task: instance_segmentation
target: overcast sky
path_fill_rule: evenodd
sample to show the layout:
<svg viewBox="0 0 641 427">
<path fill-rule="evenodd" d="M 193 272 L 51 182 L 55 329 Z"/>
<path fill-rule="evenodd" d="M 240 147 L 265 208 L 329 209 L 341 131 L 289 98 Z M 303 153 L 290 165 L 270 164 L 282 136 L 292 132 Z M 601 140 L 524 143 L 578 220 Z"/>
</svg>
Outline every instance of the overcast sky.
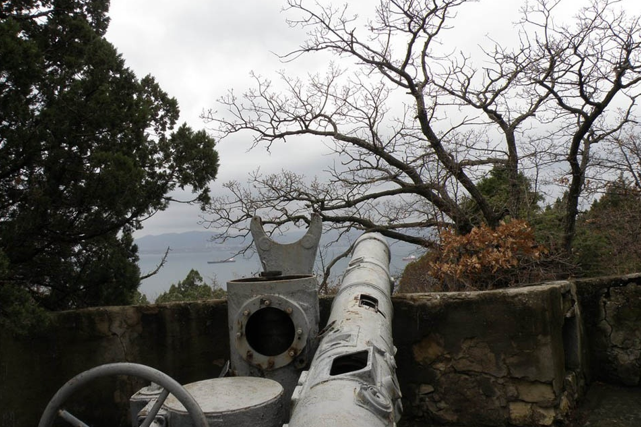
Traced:
<svg viewBox="0 0 641 427">
<path fill-rule="evenodd" d="M 181 120 L 198 130 L 207 127 L 199 117 L 203 110 L 217 109 L 216 100 L 231 88 L 240 94 L 252 85 L 249 75 L 252 70 L 264 76 L 275 77 L 275 72 L 283 69 L 292 74 L 301 76 L 325 68 L 322 58 L 309 57 L 295 63 L 283 64 L 274 53 L 283 54 L 297 47 L 304 39 L 303 31 L 289 28 L 285 21 L 288 15 L 281 12 L 286 0 L 183 0 L 111 0 L 111 22 L 107 37 L 124 57 L 127 65 L 140 77 L 151 73 L 168 94 L 177 98 L 181 111 Z M 278 146 L 269 154 L 261 150 L 248 151 L 250 138 L 246 136 L 227 139 L 217 147 L 221 163 L 217 180 L 211 187 L 215 195 L 222 191 L 221 184 L 231 179 L 246 181 L 248 173 L 260 166 L 263 171 L 278 171 L 284 168 L 304 171 L 311 176 L 314 170 L 320 170 L 328 158 L 321 155 L 322 144 L 304 150 L 305 156 L 293 146 Z M 482 0 L 461 8 L 450 41 L 462 47 L 474 45 L 486 35 L 498 40 L 509 37 L 522 2 L 515 0 Z M 204 229 L 199 223 L 199 208 L 173 204 L 167 211 L 161 212 L 146 222 L 144 228 L 136 236 Z M 632 14 L 641 14 L 641 3 L 637 0 L 624 0 L 623 3 Z M 565 0 L 565 11 L 571 11 L 590 2 L 589 0 Z M 376 4 L 375 0 L 349 1 L 350 7 L 371 8 Z"/>
<path fill-rule="evenodd" d="M 250 86 L 250 71 L 267 76 L 285 67 L 273 52 L 284 53 L 298 46 L 303 38 L 301 32 L 289 28 L 281 11 L 283 3 L 279 1 L 250 0 L 230 1 L 191 0 L 112 0 L 110 11 L 111 21 L 107 37 L 124 57 L 127 65 L 140 77 L 151 73 L 169 95 L 177 98 L 181 111 L 181 119 L 196 129 L 206 128 L 206 124 L 199 118 L 203 110 L 217 109 L 216 100 L 230 89 L 242 92 Z M 287 151 L 278 147 L 269 154 L 259 150 L 248 153 L 250 139 L 246 137 L 231 138 L 218 146 L 221 164 L 216 182 L 212 184 L 213 193 L 220 193 L 222 183 L 232 179 L 245 181 L 249 172 L 260 166 L 263 171 L 279 171 L 287 166 Z M 198 224 L 200 211 L 197 207 L 175 204 L 146 222 L 143 229 L 136 236 L 204 229 Z M 318 168 L 323 160 L 316 156 L 297 157 L 298 166 L 307 170 Z"/>
</svg>

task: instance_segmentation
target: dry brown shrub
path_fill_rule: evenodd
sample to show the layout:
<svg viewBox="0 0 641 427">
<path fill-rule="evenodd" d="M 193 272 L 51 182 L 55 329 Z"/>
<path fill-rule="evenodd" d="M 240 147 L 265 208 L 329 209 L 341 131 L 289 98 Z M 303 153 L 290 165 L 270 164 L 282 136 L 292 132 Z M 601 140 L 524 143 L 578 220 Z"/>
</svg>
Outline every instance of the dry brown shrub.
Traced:
<svg viewBox="0 0 641 427">
<path fill-rule="evenodd" d="M 544 272 L 541 268 L 540 263 L 547 253 L 546 249 L 536 243 L 534 232 L 527 222 L 522 220 L 510 220 L 493 229 L 486 225 L 476 227 L 467 235 L 457 235 L 453 230 L 445 230 L 440 233 L 440 248 L 427 254 L 416 262 L 408 265 L 401 280 L 400 287 L 402 292 L 443 291 L 481 290 L 509 287 L 540 280 L 544 277 Z"/>
</svg>

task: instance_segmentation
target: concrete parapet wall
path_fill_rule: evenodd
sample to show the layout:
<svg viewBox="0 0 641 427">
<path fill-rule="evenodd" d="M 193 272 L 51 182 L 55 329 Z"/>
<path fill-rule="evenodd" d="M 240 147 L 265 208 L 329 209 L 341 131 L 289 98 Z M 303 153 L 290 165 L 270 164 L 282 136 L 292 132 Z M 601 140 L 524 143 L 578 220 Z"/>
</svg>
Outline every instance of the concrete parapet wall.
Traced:
<svg viewBox="0 0 641 427">
<path fill-rule="evenodd" d="M 578 283 L 577 290 L 584 319 L 586 338 L 590 345 L 590 368 L 588 372 L 591 379 L 609 383 L 630 386 L 641 386 L 641 275 L 636 274 L 622 277 L 613 277 L 585 280 Z"/>
<path fill-rule="evenodd" d="M 48 329 L 37 335 L 26 337 L 13 337 L 0 330 L 0 427 L 35 427 L 46 405 L 56 391 L 69 379 L 83 371 L 102 364 L 117 362 L 133 362 L 145 364 L 165 372 L 181 383 L 186 383 L 217 376 L 229 355 L 226 301 L 212 301 L 204 303 L 189 303 L 128 307 L 107 307 L 57 313 Z M 145 383 L 131 378 L 97 380 L 89 392 L 72 399 L 70 407 L 72 413 L 82 414 L 81 419 L 90 425 L 99 426 L 128 425 L 128 398 Z"/>
<path fill-rule="evenodd" d="M 398 376 L 404 397 L 405 415 L 400 425 L 545 426 L 563 422 L 570 413 L 590 380 L 636 385 L 641 383 L 641 275 L 555 283 L 513 289 L 468 293 L 445 293 L 400 295 L 394 298 L 394 338 L 397 351 Z M 57 313 L 53 324 L 38 336 L 14 337 L 0 330 L 0 427 L 35 426 L 48 400 L 65 381 L 84 370 L 104 363 L 127 361 L 150 365 L 185 383 L 217 376 L 229 355 L 226 301 L 201 302 L 131 307 L 109 307 Z M 99 382 L 87 393 L 77 398 L 71 408 L 92 425 L 126 425 L 127 398 L 142 385 L 138 381 L 115 378 Z M 322 298 L 321 317 L 327 319 L 332 299 Z"/>
<path fill-rule="evenodd" d="M 562 282 L 538 286 L 485 292 L 411 295 L 396 298 L 395 329 L 394 334 L 398 352 L 399 378 L 408 404 L 406 418 L 430 421 L 434 424 L 501 426 L 510 424 L 519 426 L 550 425 L 565 418 L 576 401 L 581 388 L 584 359 L 579 331 L 574 320 L 578 313 L 573 283 Z M 565 347 L 572 347 L 572 351 L 566 352 Z"/>
</svg>

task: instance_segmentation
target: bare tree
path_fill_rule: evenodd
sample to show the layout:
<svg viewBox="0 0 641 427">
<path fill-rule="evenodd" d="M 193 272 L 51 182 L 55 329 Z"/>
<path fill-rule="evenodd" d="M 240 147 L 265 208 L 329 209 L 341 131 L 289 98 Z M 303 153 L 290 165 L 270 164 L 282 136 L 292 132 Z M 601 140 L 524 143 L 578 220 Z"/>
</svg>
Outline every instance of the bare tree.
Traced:
<svg viewBox="0 0 641 427">
<path fill-rule="evenodd" d="M 467 53 L 456 55 L 447 50 L 447 36 L 456 10 L 471 2 L 464 0 L 381 0 L 369 20 L 350 14 L 348 7 L 288 0 L 288 12 L 296 17 L 289 24 L 306 29 L 309 39 L 297 50 L 282 57 L 287 62 L 306 54 L 330 53 L 336 60 L 324 75 L 311 75 L 306 82 L 281 72 L 277 84 L 254 74 L 255 87 L 238 98 L 232 91 L 220 100 L 227 111 L 221 115 L 211 112 L 205 118 L 217 125 L 220 139 L 241 132 L 253 133 L 255 147 L 309 135 L 323 141 L 336 154 L 325 179 L 313 179 L 287 171 L 271 175 L 253 174 L 247 188 L 236 181 L 226 184 L 231 194 L 217 199 L 209 220 L 212 228 L 245 230 L 247 219 L 258 212 L 275 227 L 305 219 L 310 210 L 319 212 L 324 222 L 336 228 L 378 230 L 386 236 L 428 247 L 435 245 L 436 228 L 450 226 L 463 235 L 475 226 L 470 202 L 486 224 L 494 227 L 506 216 L 519 217 L 527 193 L 518 174 L 531 174 L 531 166 L 566 161 L 570 167 L 566 241 L 571 244 L 579 200 L 590 161 L 589 147 L 617 132 L 632 120 L 639 79 L 639 20 L 626 21 L 621 13 L 614 12 L 614 1 L 598 0 L 579 12 L 572 27 L 558 26 L 551 17 L 557 3 L 539 0 L 523 9 L 523 20 L 518 27 L 516 47 L 495 43 L 476 61 Z M 508 169 L 510 182 L 509 201 L 506 206 L 494 206 L 478 188 L 478 181 L 496 166 Z M 628 102 L 618 116 L 608 113 L 617 94 L 626 94 Z"/>
<path fill-rule="evenodd" d="M 567 204 L 565 216 L 563 246 L 566 252 L 570 252 L 575 233 L 579 205 L 595 146 L 620 132 L 635 119 L 636 101 L 640 94 L 641 72 L 641 27 L 639 17 L 626 18 L 625 11 L 613 8 L 617 1 L 603 0 L 593 0 L 589 6 L 579 11 L 572 26 L 557 25 L 552 18 L 553 9 L 560 3 L 539 0 L 535 5 L 525 10 L 525 21 L 541 27 L 541 36 L 537 40 L 537 45 L 542 57 L 547 57 L 554 68 L 540 78 L 535 77 L 536 83 L 550 92 L 555 103 L 550 108 L 555 114 L 559 131 L 555 136 L 560 140 L 558 144 L 569 166 L 569 183 L 567 189 Z M 605 153 L 608 158 L 612 153 Z"/>
<path fill-rule="evenodd" d="M 627 179 L 636 189 L 641 189 L 641 127 L 637 124 L 627 131 L 608 139 L 607 149 L 613 153 L 606 167 L 619 172 L 621 179 Z"/>
</svg>

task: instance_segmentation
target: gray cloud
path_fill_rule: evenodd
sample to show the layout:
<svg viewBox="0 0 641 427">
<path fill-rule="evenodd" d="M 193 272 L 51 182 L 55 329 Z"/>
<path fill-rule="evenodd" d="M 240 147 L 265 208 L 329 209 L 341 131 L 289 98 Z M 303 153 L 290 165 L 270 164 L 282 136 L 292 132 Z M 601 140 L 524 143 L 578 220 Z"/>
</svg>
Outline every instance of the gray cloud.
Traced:
<svg viewBox="0 0 641 427">
<path fill-rule="evenodd" d="M 302 30 L 289 28 L 285 21 L 287 13 L 280 13 L 285 1 L 246 0 L 228 1 L 194 0 L 185 1 L 167 0 L 111 0 L 111 23 L 107 37 L 121 52 L 127 64 L 140 77 L 149 74 L 154 75 L 164 90 L 178 99 L 183 120 L 198 130 L 206 126 L 199 117 L 203 109 L 217 109 L 215 100 L 232 88 L 241 93 L 252 84 L 248 75 L 252 70 L 266 76 L 274 76 L 274 72 L 285 68 L 295 74 L 300 75 L 322 69 L 327 65 L 325 56 L 305 58 L 292 64 L 283 64 L 272 52 L 285 53 L 296 48 L 305 38 Z M 323 144 L 317 140 L 303 142 L 304 146 L 291 144 L 274 146 L 271 155 L 259 150 L 246 153 L 251 143 L 251 135 L 238 134 L 218 146 L 221 162 L 218 181 L 211 187 L 217 192 L 221 190 L 221 183 L 230 179 L 245 180 L 249 172 L 260 166 L 264 172 L 276 172 L 282 168 L 293 169 L 311 176 L 331 162 L 323 155 Z M 518 10 L 524 2 L 500 0 L 484 0 L 461 7 L 455 28 L 451 32 L 446 50 L 456 53 L 460 48 L 477 45 L 487 36 L 497 40 L 515 42 L 513 24 L 519 19 Z M 154 234 L 199 229 L 199 208 L 173 204 L 167 211 L 160 213 L 145 223 L 145 229 L 136 235 Z M 370 10 L 375 3 L 370 0 L 349 1 L 350 7 L 362 12 Z M 587 2 L 583 0 L 566 0 L 563 5 L 566 14 L 570 15 Z M 622 5 L 638 12 L 639 6 L 635 0 L 625 0 Z"/>
</svg>

